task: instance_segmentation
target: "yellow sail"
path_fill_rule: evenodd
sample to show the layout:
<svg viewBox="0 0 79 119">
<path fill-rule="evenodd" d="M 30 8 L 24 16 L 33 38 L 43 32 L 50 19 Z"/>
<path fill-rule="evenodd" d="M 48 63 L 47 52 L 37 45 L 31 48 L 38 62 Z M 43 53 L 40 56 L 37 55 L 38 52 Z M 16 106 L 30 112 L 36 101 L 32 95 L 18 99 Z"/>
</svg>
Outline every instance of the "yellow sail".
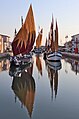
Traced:
<svg viewBox="0 0 79 119">
<path fill-rule="evenodd" d="M 38 35 L 36 41 L 36 48 L 39 48 L 41 46 L 42 40 L 42 34 L 43 30 L 42 28 Z"/>
<path fill-rule="evenodd" d="M 35 25 L 33 12 L 32 7 L 32 6 L 31 4 L 27 14 L 25 21 L 18 33 L 16 35 L 13 41 L 12 46 L 13 51 L 14 55 L 20 54 L 21 53 L 25 53 L 23 52 L 28 53 L 31 49 L 31 48 L 34 43 L 36 34 Z"/>
</svg>

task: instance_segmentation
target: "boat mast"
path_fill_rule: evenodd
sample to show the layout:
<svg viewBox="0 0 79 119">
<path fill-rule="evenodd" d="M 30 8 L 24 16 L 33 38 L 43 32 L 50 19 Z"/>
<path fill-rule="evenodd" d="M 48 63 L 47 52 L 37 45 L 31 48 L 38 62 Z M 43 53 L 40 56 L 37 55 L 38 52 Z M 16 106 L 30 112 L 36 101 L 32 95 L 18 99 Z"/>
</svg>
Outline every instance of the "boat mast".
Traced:
<svg viewBox="0 0 79 119">
<path fill-rule="evenodd" d="M 23 16 L 21 16 L 21 24 L 23 27 Z"/>
<path fill-rule="evenodd" d="M 17 33 L 17 32 L 15 27 L 14 37 L 15 37 Z"/>
</svg>

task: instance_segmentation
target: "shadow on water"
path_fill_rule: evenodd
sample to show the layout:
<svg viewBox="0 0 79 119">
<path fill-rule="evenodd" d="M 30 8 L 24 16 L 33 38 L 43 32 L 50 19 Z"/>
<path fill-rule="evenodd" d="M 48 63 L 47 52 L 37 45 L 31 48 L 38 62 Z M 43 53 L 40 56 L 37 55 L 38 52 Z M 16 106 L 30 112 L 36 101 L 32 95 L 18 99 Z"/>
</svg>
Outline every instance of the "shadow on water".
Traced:
<svg viewBox="0 0 79 119">
<path fill-rule="evenodd" d="M 18 75 L 16 74 L 18 73 L 13 73 L 13 70 L 11 69 L 10 69 L 10 73 L 13 78 L 12 85 L 12 89 L 15 95 L 15 104 L 17 100 L 17 96 L 18 98 L 21 103 L 21 107 L 23 107 L 23 106 L 27 108 L 29 116 L 31 117 L 32 115 L 33 108 L 34 104 L 35 94 L 35 81 L 33 77 L 32 78 L 33 67 L 33 63 L 32 66 L 27 68 L 27 67 L 21 70 L 18 74 Z M 12 73 L 14 74 L 14 75 L 13 77 Z M 11 74 L 11 70 L 12 72 Z"/>
<path fill-rule="evenodd" d="M 41 59 L 42 57 L 38 55 L 36 57 L 36 65 L 37 69 L 41 76 L 42 76 L 42 64 L 41 60 L 43 59 Z"/>
<path fill-rule="evenodd" d="M 67 69 L 67 64 L 68 62 L 71 66 L 71 69 L 74 73 L 75 71 L 76 76 L 79 72 L 79 61 L 77 60 L 75 60 L 70 58 L 66 58 L 64 59 L 65 61 L 66 72 L 68 72 Z"/>
<path fill-rule="evenodd" d="M 52 97 L 51 95 L 53 101 L 53 93 L 55 93 L 55 99 L 56 99 L 58 87 L 58 70 L 60 70 L 62 68 L 61 61 L 59 62 L 52 62 L 52 66 L 47 62 L 45 61 L 46 68 L 48 73 L 48 77 L 50 81 L 50 85 L 52 94 L 51 93 Z"/>
</svg>

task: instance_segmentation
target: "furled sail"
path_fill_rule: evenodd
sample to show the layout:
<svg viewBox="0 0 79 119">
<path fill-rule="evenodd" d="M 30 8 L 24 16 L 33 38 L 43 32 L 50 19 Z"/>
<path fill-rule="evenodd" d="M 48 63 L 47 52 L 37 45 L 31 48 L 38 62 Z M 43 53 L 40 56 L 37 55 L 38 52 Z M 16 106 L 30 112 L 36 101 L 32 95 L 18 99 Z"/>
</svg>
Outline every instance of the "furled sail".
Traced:
<svg viewBox="0 0 79 119">
<path fill-rule="evenodd" d="M 58 51 L 58 27 L 57 22 L 56 20 L 56 24 L 55 35 L 55 51 Z"/>
<path fill-rule="evenodd" d="M 51 24 L 50 33 L 51 37 L 50 35 L 51 39 L 50 37 L 51 41 L 51 49 L 54 53 L 55 49 L 55 45 L 54 42 L 53 33 L 54 21 L 53 17 L 52 15 L 52 20 Z"/>
<path fill-rule="evenodd" d="M 38 35 L 36 41 L 36 48 L 39 48 L 41 46 L 42 40 L 42 36 L 43 30 L 42 28 Z"/>
<path fill-rule="evenodd" d="M 32 49 L 34 44 L 35 40 L 36 33 L 35 28 L 34 16 L 33 13 L 32 6 L 31 4 L 27 14 L 25 21 L 18 33 L 16 35 L 12 43 L 12 47 L 13 53 L 14 55 L 23 54 L 29 53 Z"/>
</svg>

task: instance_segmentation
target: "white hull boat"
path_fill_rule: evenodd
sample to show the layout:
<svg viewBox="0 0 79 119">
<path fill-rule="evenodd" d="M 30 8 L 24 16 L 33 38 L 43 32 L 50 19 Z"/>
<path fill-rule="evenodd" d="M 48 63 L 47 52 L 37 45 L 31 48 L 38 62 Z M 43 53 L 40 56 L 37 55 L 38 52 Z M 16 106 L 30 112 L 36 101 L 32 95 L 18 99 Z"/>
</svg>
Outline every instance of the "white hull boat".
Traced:
<svg viewBox="0 0 79 119">
<path fill-rule="evenodd" d="M 46 58 L 47 60 L 52 62 L 55 61 L 60 61 L 62 56 L 63 55 L 59 52 L 56 52 L 48 54 Z"/>
<path fill-rule="evenodd" d="M 46 60 L 48 67 L 54 70 L 60 70 L 61 68 L 61 61 L 55 62 L 51 62 L 47 60 Z"/>
</svg>

